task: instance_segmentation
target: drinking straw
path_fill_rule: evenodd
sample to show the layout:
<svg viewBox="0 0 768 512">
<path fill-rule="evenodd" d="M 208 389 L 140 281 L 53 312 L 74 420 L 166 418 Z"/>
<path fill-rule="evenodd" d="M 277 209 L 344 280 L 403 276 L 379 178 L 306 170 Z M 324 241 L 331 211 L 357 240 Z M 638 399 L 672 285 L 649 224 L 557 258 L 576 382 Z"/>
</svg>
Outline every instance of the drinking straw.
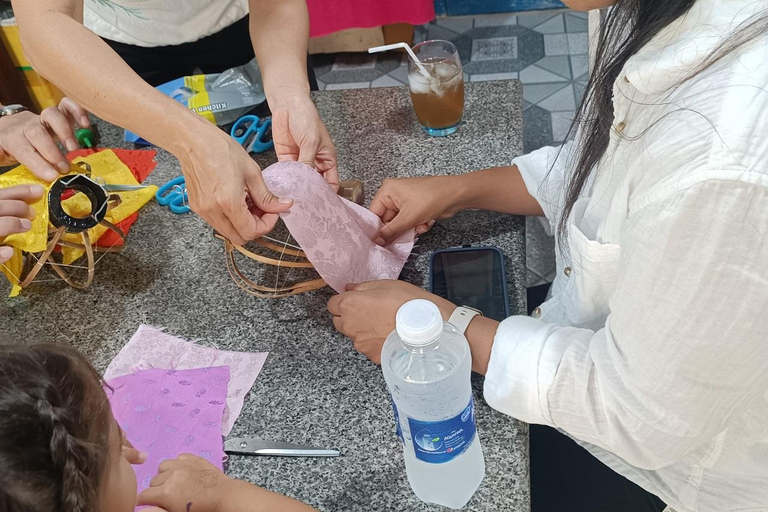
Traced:
<svg viewBox="0 0 768 512">
<path fill-rule="evenodd" d="M 429 74 L 410 47 L 407 43 L 403 42 L 396 43 L 382 46 L 369 48 L 368 51 L 370 53 L 375 53 L 397 49 L 401 48 L 405 49 L 414 62 L 417 67 L 422 75 L 427 78 L 431 78 Z"/>
</svg>

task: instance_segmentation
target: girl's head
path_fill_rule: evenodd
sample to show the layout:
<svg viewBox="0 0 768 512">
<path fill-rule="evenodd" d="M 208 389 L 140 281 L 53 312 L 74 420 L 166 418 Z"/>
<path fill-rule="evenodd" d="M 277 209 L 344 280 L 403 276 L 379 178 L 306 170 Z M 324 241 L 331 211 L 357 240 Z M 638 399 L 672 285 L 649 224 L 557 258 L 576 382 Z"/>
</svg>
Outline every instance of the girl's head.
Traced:
<svg viewBox="0 0 768 512">
<path fill-rule="evenodd" d="M 121 456 L 122 435 L 113 415 L 99 375 L 82 354 L 64 345 L 40 345 L 29 347 L 0 346 L 0 510 L 11 512 L 129 512 L 134 509 L 136 497 L 136 482 L 132 466 Z"/>
</svg>

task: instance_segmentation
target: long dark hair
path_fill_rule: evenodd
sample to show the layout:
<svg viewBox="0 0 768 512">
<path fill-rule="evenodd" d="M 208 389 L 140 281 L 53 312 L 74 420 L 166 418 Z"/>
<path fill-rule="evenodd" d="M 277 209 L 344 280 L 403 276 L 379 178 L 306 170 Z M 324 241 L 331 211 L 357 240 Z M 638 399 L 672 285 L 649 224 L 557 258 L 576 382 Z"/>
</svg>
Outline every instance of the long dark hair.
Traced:
<svg viewBox="0 0 768 512">
<path fill-rule="evenodd" d="M 41 345 L 26 347 L 0 346 L 0 510 L 11 512 L 98 512 L 97 490 L 107 463 L 110 443 L 111 416 L 108 401 L 99 376 L 82 354 L 64 345 Z"/>
<path fill-rule="evenodd" d="M 697 0 L 617 0 L 613 7 L 601 13 L 600 33 L 595 52 L 595 60 L 582 101 L 569 131 L 569 138 L 579 125 L 582 130 L 578 137 L 575 166 L 567 181 L 564 207 L 558 225 L 558 234 L 561 240 L 566 241 L 567 221 L 575 204 L 608 146 L 610 131 L 614 122 L 613 99 L 613 86 L 626 62 L 663 29 L 688 12 Z M 708 68 L 757 35 L 763 34 L 768 28 L 768 16 L 764 12 L 743 22 L 729 38 L 711 52 L 691 75 L 683 79 L 679 85 L 689 80 Z"/>
</svg>

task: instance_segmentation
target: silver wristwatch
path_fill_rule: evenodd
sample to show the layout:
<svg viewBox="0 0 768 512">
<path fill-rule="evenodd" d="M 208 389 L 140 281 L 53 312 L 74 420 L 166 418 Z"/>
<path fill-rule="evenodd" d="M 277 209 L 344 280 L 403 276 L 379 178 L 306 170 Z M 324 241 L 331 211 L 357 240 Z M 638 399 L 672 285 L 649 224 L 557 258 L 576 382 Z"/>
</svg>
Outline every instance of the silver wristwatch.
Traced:
<svg viewBox="0 0 768 512">
<path fill-rule="evenodd" d="M 453 312 L 448 320 L 448 322 L 455 326 L 463 335 L 465 333 L 470 323 L 474 318 L 476 316 L 482 316 L 482 312 L 476 309 L 465 306 L 459 306 Z"/>
<path fill-rule="evenodd" d="M 1 107 L 0 108 L 0 117 L 8 116 L 29 110 L 28 108 L 22 105 L 18 104 L 13 104 Z"/>
</svg>

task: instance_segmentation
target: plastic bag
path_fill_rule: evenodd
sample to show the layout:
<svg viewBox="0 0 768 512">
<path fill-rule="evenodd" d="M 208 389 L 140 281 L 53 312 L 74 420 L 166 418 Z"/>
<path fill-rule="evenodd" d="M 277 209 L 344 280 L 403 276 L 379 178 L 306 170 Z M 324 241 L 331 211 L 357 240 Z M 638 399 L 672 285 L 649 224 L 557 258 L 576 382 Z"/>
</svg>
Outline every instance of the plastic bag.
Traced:
<svg viewBox="0 0 768 512">
<path fill-rule="evenodd" d="M 234 122 L 266 99 L 260 69 L 254 58 L 248 63 L 217 74 L 187 76 L 166 83 L 157 87 L 159 91 L 186 106 L 199 115 L 220 126 L 228 125 Z M 125 141 L 141 144 L 152 144 L 126 129 Z"/>
</svg>

